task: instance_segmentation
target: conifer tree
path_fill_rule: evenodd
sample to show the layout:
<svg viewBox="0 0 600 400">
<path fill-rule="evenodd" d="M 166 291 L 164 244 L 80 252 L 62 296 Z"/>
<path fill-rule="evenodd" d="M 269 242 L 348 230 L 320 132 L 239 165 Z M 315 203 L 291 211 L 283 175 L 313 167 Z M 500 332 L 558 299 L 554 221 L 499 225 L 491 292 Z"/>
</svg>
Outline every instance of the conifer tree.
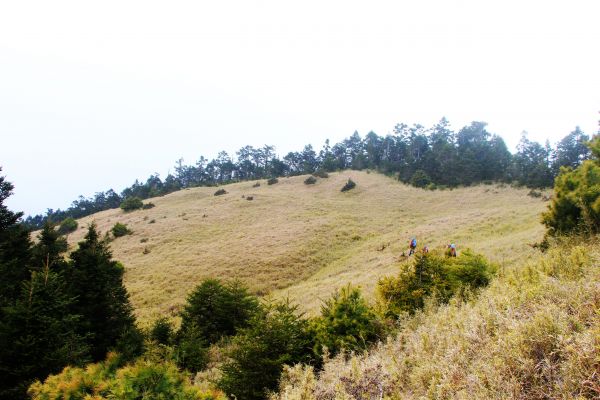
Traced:
<svg viewBox="0 0 600 400">
<path fill-rule="evenodd" d="M 71 254 L 71 263 L 68 274 L 70 293 L 78 299 L 73 308 L 74 313 L 82 316 L 79 332 L 88 336 L 92 359 L 97 362 L 105 357 L 108 350 L 117 346 L 118 341 L 126 337 L 136 337 L 130 334 L 136 331 L 135 322 L 129 298 L 123 283 L 124 268 L 119 262 L 112 260 L 112 255 L 105 240 L 100 240 L 95 224 L 91 224 L 84 240 L 79 243 L 79 248 Z"/>
<path fill-rule="evenodd" d="M 580 166 L 573 170 L 567 167 L 562 167 L 560 175 L 556 178 L 553 197 L 547 211 L 542 215 L 543 223 L 548 227 L 548 234 L 553 235 L 567 234 L 573 232 L 588 234 L 595 234 L 600 232 L 600 136 L 596 136 L 588 145 L 593 156 L 591 160 L 584 161 Z"/>
<path fill-rule="evenodd" d="M 0 291 L 0 317 L 2 317 L 1 307 L 12 304 L 17 297 L 20 291 L 20 286 L 22 281 L 29 279 L 30 275 L 30 251 L 31 243 L 29 237 L 29 233 L 18 223 L 23 213 L 15 213 L 11 211 L 4 205 L 4 201 L 12 194 L 13 186 L 10 182 L 5 181 L 4 177 L 0 176 Z"/>
<path fill-rule="evenodd" d="M 0 367 L 0 399 L 15 399 L 26 398 L 27 387 L 36 379 L 44 379 L 50 374 L 59 373 L 66 365 L 79 365 L 87 360 L 88 348 L 83 337 L 76 331 L 80 316 L 70 314 L 74 300 L 67 293 L 62 274 L 55 273 L 46 265 L 44 269 L 32 273 L 30 280 L 23 283 L 20 295 L 14 304 L 4 308 L 0 326 Z"/>
</svg>

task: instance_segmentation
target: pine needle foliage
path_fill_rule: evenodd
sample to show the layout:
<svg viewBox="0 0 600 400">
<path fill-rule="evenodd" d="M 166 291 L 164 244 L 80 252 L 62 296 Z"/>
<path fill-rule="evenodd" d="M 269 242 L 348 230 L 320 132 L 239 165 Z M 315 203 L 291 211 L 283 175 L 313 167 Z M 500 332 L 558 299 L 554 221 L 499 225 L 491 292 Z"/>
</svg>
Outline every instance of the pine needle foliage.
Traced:
<svg viewBox="0 0 600 400">
<path fill-rule="evenodd" d="M 243 329 L 233 338 L 231 347 L 226 355 L 230 358 L 222 367 L 222 376 L 217 386 L 229 396 L 242 400 L 258 400 L 266 398 L 268 392 L 275 389 L 285 365 L 290 365 L 301 362 L 310 362 L 312 358 L 312 341 L 309 334 L 307 321 L 298 314 L 297 307 L 285 302 L 281 302 L 265 306 L 265 310 L 252 318 L 248 327 Z"/>
<path fill-rule="evenodd" d="M 369 344 L 377 340 L 382 332 L 381 325 L 376 315 L 370 308 L 362 296 L 359 289 L 349 285 L 344 287 L 325 302 L 321 309 L 321 315 L 311 321 L 311 330 L 315 338 L 314 352 L 321 357 L 326 349 L 331 355 L 335 355 L 342 351 L 361 351 L 367 348 Z"/>
<path fill-rule="evenodd" d="M 189 377 L 178 371 L 174 364 L 168 362 L 156 363 L 143 359 L 139 360 L 132 364 L 123 365 L 123 361 L 118 354 L 111 353 L 104 362 L 89 365 L 85 368 L 67 367 L 59 374 L 51 376 L 43 382 L 36 382 L 29 388 L 29 394 L 33 400 L 61 399 L 80 400 L 92 399 L 96 400 L 113 399 L 129 400 L 148 399 L 198 400 L 213 400 L 220 399 L 224 400 L 224 396 L 218 392 L 203 392 L 189 383 Z"/>
<path fill-rule="evenodd" d="M 572 233 L 585 234 L 593 234 L 600 233 L 600 136 L 596 136 L 588 145 L 595 159 L 585 161 L 575 169 L 565 167 L 561 168 L 561 172 L 555 180 L 554 195 L 547 211 L 542 216 L 543 223 L 547 226 L 549 235 L 554 236 Z"/>
<path fill-rule="evenodd" d="M 95 225 L 91 223 L 84 240 L 79 243 L 79 247 L 71 255 L 71 265 L 67 275 L 69 282 L 70 293 L 78 299 L 73 308 L 75 314 L 81 315 L 80 331 L 84 334 L 89 333 L 89 343 L 91 350 L 92 360 L 97 361 L 103 359 L 111 348 L 114 348 L 119 340 L 136 329 L 134 316 L 127 292 L 123 284 L 124 266 L 113 259 L 106 240 L 101 240 Z"/>
</svg>

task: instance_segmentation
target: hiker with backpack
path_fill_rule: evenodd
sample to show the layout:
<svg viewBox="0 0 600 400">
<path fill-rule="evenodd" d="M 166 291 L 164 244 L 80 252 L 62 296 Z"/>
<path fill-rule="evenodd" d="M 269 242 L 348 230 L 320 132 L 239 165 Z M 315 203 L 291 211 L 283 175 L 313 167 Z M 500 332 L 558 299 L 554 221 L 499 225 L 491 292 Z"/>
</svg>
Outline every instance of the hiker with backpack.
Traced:
<svg viewBox="0 0 600 400">
<path fill-rule="evenodd" d="M 453 257 L 457 257 L 457 254 L 456 245 L 453 243 L 449 244 L 448 245 L 448 250 L 447 252 L 448 256 Z"/>
<path fill-rule="evenodd" d="M 409 245 L 409 256 L 415 253 L 417 246 L 417 242 L 416 238 L 413 237 L 410 242 Z"/>
</svg>

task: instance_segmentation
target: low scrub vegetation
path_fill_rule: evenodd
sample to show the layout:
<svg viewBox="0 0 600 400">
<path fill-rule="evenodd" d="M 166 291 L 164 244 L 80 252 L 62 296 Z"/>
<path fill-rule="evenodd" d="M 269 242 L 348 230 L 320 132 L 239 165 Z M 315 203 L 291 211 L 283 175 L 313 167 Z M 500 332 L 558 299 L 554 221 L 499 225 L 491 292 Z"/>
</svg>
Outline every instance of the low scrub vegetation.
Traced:
<svg viewBox="0 0 600 400">
<path fill-rule="evenodd" d="M 219 196 L 224 195 L 228 193 L 225 189 L 222 188 L 218 190 L 214 193 L 214 196 Z"/>
<path fill-rule="evenodd" d="M 147 202 L 149 203 L 144 203 L 142 207 L 142 209 L 146 210 L 147 209 L 151 209 L 155 207 L 155 204 L 151 202 Z"/>
<path fill-rule="evenodd" d="M 320 178 L 326 179 L 324 178 L 329 178 L 329 176 L 328 172 L 322 169 L 320 169 L 311 174 L 315 177 Z"/>
<path fill-rule="evenodd" d="M 136 210 L 141 209 L 144 205 L 142 201 L 139 197 L 129 197 L 127 198 L 121 202 L 120 207 L 123 211 L 128 212 L 130 212 Z"/>
<path fill-rule="evenodd" d="M 368 345 L 381 338 L 382 330 L 382 325 L 373 311 L 362 297 L 359 289 L 347 285 L 323 303 L 320 316 L 311 321 L 311 329 L 314 336 L 315 344 L 314 352 L 321 357 L 325 352 L 334 355 L 342 351 L 361 351 L 366 349 Z"/>
<path fill-rule="evenodd" d="M 89 365 L 85 368 L 67 367 L 59 374 L 51 376 L 43 383 L 37 382 L 30 387 L 29 394 L 33 400 L 62 399 L 78 400 L 93 399 L 121 399 L 125 400 L 146 399 L 210 400 L 215 399 L 224 399 L 223 395 L 216 392 L 203 392 L 189 383 L 189 378 L 178 370 L 172 363 L 165 362 L 157 363 L 141 359 L 132 364 L 124 365 L 118 354 L 110 354 L 105 362 Z"/>
<path fill-rule="evenodd" d="M 280 181 L 276 178 L 271 178 L 267 180 L 267 184 L 270 185 L 276 184 Z"/>
<path fill-rule="evenodd" d="M 117 222 L 118 223 L 115 223 L 111 230 L 112 234 L 116 238 L 131 234 L 133 233 L 128 227 L 126 224 L 121 223 Z"/>
<path fill-rule="evenodd" d="M 349 178 L 345 185 L 342 187 L 341 192 L 345 192 L 353 189 L 356 187 L 356 183 L 351 179 Z"/>
<path fill-rule="evenodd" d="M 386 316 L 392 318 L 397 318 L 405 313 L 412 313 L 424 307 L 426 299 L 432 296 L 441 302 L 446 303 L 455 295 L 484 286 L 488 285 L 496 269 L 481 255 L 475 254 L 468 250 L 464 250 L 459 257 L 450 257 L 440 252 L 421 253 L 415 255 L 414 264 L 404 264 L 401 272 L 398 276 L 382 278 L 378 283 L 378 294 L 381 308 Z"/>
<path fill-rule="evenodd" d="M 314 184 L 318 181 L 317 180 L 314 176 L 310 176 L 304 180 L 304 184 L 309 185 Z"/>
<path fill-rule="evenodd" d="M 78 226 L 78 222 L 73 218 L 69 217 L 70 218 L 67 218 L 61 222 L 58 228 L 58 233 L 62 235 L 65 235 L 75 231 L 76 230 Z"/>
</svg>

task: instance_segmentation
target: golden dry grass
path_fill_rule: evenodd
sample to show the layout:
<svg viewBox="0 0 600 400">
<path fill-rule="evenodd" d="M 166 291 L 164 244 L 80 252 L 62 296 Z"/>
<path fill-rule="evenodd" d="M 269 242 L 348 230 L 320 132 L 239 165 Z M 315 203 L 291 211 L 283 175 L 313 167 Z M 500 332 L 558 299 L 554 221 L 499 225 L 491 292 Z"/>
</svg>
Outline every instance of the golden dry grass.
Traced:
<svg viewBox="0 0 600 400">
<path fill-rule="evenodd" d="M 114 240 L 111 245 L 114 257 L 126 266 L 125 283 L 139 319 L 143 324 L 159 315 L 177 310 L 190 290 L 205 277 L 240 278 L 255 292 L 280 297 L 288 296 L 311 314 L 319 309 L 320 299 L 327 298 L 334 290 L 349 282 L 362 286 L 367 297 L 371 296 L 378 277 L 396 273 L 400 255 L 406 248 L 410 237 L 416 235 L 420 245 L 427 243 L 431 249 L 454 241 L 460 248 L 469 247 L 504 265 L 511 265 L 518 259 L 534 253 L 527 244 L 541 239 L 543 232 L 538 216 L 545 207 L 544 201 L 527 196 L 528 190 L 493 185 L 442 191 L 428 191 L 409 187 L 381 174 L 356 171 L 332 173 L 328 179 L 319 179 L 315 185 L 303 185 L 305 176 L 280 179 L 278 184 L 269 187 L 263 179 L 260 187 L 253 188 L 253 181 L 224 186 L 229 194 L 214 197 L 215 188 L 195 188 L 148 200 L 156 204 L 155 208 L 127 213 L 117 209 L 94 214 L 79 221 L 81 228 L 68 238 L 71 245 L 82 239 L 87 224 L 94 220 L 102 232 L 108 231 L 117 222 L 125 223 L 135 233 Z M 342 194 L 339 190 L 350 176 L 357 184 L 356 189 Z M 255 196 L 253 201 L 246 200 L 243 196 Z"/>
<path fill-rule="evenodd" d="M 548 253 L 524 259 L 516 265 L 503 270 L 479 296 L 466 303 L 456 299 L 441 307 L 429 302 L 425 310 L 401 321 L 399 330 L 384 343 L 380 343 L 362 355 L 340 356 L 326 361 L 323 370 L 317 373 L 311 366 L 299 365 L 288 368 L 281 383 L 279 392 L 272 395 L 270 400 L 292 400 L 370 398 L 391 399 L 600 399 L 600 237 L 585 242 L 571 240 L 553 247 Z"/>
</svg>

